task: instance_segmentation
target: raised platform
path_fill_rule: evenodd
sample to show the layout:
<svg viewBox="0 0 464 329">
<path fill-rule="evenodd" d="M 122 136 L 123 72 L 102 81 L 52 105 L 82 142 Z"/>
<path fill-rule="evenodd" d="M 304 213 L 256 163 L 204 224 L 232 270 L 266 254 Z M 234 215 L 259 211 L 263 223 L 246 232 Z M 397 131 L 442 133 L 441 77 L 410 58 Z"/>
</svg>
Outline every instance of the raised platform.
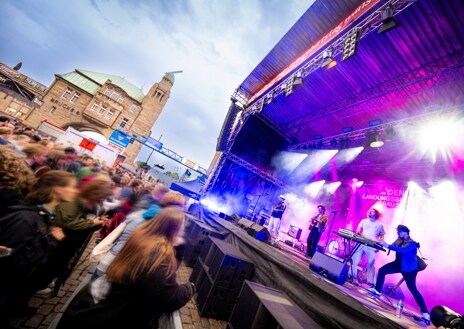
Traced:
<svg viewBox="0 0 464 329">
<path fill-rule="evenodd" d="M 215 214 L 204 209 L 198 215 L 210 225 L 226 229 L 231 233 L 224 237 L 226 241 L 236 246 L 244 255 L 253 260 L 255 269 L 252 280 L 265 286 L 280 290 L 290 297 L 305 313 L 323 328 L 348 328 L 352 329 L 367 328 L 393 328 L 426 327 L 425 323 L 418 323 L 412 319 L 412 315 L 419 315 L 405 308 L 402 318 L 396 318 L 395 313 L 396 300 L 384 296 L 380 298 L 373 298 L 367 291 L 367 286 L 357 286 L 347 282 L 343 285 L 338 285 L 313 272 L 309 268 L 309 260 L 302 252 L 282 242 L 276 247 L 253 238 L 244 230 L 232 222 L 224 220 Z"/>
</svg>

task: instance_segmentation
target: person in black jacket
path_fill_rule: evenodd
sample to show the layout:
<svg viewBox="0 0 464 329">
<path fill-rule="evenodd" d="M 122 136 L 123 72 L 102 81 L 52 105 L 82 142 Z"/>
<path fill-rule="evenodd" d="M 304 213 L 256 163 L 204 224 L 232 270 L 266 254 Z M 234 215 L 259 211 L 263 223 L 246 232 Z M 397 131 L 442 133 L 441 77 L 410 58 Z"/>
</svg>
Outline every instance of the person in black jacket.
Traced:
<svg viewBox="0 0 464 329">
<path fill-rule="evenodd" d="M 7 208 L 8 213 L 0 219 L 0 244 L 12 249 L 12 255 L 0 259 L 0 302 L 0 319 L 6 319 L 16 311 L 27 309 L 27 301 L 40 286 L 35 275 L 37 269 L 47 261 L 50 252 L 56 246 L 58 241 L 64 238 L 64 234 L 60 228 L 51 226 L 51 218 L 55 208 L 60 202 L 68 201 L 74 198 L 77 192 L 76 186 L 77 182 L 72 174 L 62 171 L 49 171 L 40 178 L 22 204 L 17 205 Z"/>
<path fill-rule="evenodd" d="M 174 245 L 178 238 L 183 235 L 184 215 L 182 211 L 176 207 L 169 207 L 164 209 L 155 217 L 135 229 L 129 239 L 109 267 L 106 275 L 89 284 L 82 289 L 71 302 L 56 328 L 61 329 L 87 328 L 85 329 L 102 328 L 122 329 L 127 328 L 155 328 L 162 313 L 175 311 L 185 305 L 190 299 L 195 291 L 192 283 L 178 284 L 176 280 L 177 263 L 175 256 Z"/>
</svg>

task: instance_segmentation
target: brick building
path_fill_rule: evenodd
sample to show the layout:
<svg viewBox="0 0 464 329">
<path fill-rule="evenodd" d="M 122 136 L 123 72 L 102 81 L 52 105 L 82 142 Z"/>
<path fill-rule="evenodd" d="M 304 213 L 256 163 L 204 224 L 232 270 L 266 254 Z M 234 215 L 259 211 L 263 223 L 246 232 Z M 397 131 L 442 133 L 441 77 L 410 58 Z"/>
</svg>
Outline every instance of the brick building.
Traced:
<svg viewBox="0 0 464 329">
<path fill-rule="evenodd" d="M 146 95 L 143 91 L 123 78 L 118 76 L 76 69 L 75 71 L 64 74 L 57 74 L 51 85 L 40 93 L 36 92 L 28 103 L 22 98 L 21 119 L 26 120 L 27 124 L 37 127 L 45 119 L 63 128 L 72 127 L 80 131 L 91 131 L 99 133 L 108 139 L 112 132 L 117 129 L 134 132 L 139 135 L 150 136 L 151 128 L 159 116 L 169 98 L 174 81 L 174 74 L 168 72 L 159 82 L 154 84 Z M 0 111 L 13 116 L 11 97 L 6 93 L 12 93 L 11 89 L 7 91 L 0 89 L 0 98 L 9 99 L 0 104 Z M 128 146 L 124 152 L 127 163 L 133 163 L 142 145 L 135 142 Z M 19 78 L 22 74 L 2 64 L 0 72 L 8 71 L 10 76 L 17 75 Z M 15 99 L 19 99 L 21 95 L 17 94 Z"/>
<path fill-rule="evenodd" d="M 45 94 L 46 86 L 19 72 L 19 70 L 22 64 L 21 63 L 12 68 L 0 62 L 0 111 L 12 117 L 23 119 L 33 110 L 41 106 L 42 104 L 41 99 Z"/>
</svg>

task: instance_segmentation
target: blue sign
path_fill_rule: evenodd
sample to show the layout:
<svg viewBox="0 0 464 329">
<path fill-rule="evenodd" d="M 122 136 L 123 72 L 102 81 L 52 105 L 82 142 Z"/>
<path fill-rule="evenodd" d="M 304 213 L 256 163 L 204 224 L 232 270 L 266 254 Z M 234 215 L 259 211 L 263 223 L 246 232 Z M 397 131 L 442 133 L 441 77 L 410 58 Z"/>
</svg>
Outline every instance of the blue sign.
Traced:
<svg viewBox="0 0 464 329">
<path fill-rule="evenodd" d="M 119 146 L 123 148 L 126 148 L 129 144 L 131 139 L 130 138 L 130 137 L 122 132 L 115 130 L 111 135 L 109 138 L 109 140 L 110 142 Z"/>
<path fill-rule="evenodd" d="M 151 137 L 148 137 L 145 143 L 155 148 L 156 149 L 161 150 L 163 147 L 163 143 L 160 142 Z"/>
</svg>

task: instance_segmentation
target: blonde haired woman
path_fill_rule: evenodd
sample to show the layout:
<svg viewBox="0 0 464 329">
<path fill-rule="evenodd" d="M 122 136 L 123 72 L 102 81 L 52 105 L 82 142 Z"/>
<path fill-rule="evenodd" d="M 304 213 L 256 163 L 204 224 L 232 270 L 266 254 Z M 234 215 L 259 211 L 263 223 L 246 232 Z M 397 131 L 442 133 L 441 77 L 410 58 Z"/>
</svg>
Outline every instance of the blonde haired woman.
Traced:
<svg viewBox="0 0 464 329">
<path fill-rule="evenodd" d="M 83 288 L 76 296 L 64 314 L 57 328 L 62 329 L 85 328 L 90 329 L 113 328 L 156 328 L 160 315 L 165 312 L 171 312 L 180 308 L 188 302 L 194 293 L 194 286 L 190 283 L 179 285 L 176 280 L 177 261 L 175 257 L 174 242 L 183 234 L 184 220 L 184 215 L 182 211 L 172 206 L 163 210 L 152 220 L 136 228 L 127 242 L 111 264 L 106 275 Z"/>
</svg>

